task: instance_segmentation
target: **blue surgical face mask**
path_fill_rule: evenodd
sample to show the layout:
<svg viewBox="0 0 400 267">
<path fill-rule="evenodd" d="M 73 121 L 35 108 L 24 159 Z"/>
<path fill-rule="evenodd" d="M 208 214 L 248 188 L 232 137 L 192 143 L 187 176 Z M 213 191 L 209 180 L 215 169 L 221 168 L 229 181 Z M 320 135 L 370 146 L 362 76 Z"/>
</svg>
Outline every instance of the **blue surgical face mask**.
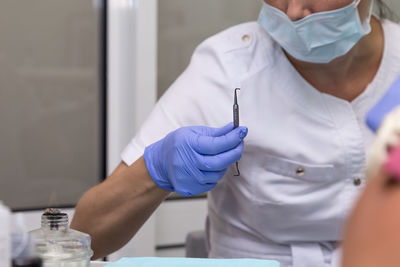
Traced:
<svg viewBox="0 0 400 267">
<path fill-rule="evenodd" d="M 289 17 L 282 11 L 264 2 L 262 9 L 259 16 L 258 22 L 286 52 L 295 58 L 302 61 L 314 63 L 327 63 L 338 57 L 346 54 L 360 39 L 371 31 L 370 22 L 373 0 L 371 0 L 371 7 L 368 15 L 364 22 L 361 22 L 357 7 L 361 0 L 356 0 L 351 4 L 342 8 L 330 11 L 315 13 L 296 21 L 291 21 Z"/>
</svg>

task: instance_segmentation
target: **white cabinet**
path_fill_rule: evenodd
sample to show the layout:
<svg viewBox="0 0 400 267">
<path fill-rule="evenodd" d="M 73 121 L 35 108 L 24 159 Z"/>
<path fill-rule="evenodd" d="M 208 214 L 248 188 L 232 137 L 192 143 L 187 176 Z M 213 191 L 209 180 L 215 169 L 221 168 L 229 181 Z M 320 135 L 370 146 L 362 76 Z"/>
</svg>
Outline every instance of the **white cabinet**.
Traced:
<svg viewBox="0 0 400 267">
<path fill-rule="evenodd" d="M 158 247 L 162 246 L 162 247 L 170 245 L 179 245 L 185 243 L 186 235 L 190 232 L 204 229 L 205 222 L 207 211 L 207 199 L 179 199 L 175 200 L 165 201 L 156 212 L 156 244 Z"/>
<path fill-rule="evenodd" d="M 167 257 L 183 257 L 185 254 L 185 248 L 184 248 L 186 236 L 190 231 L 196 231 L 204 229 L 207 212 L 207 199 L 188 199 L 170 200 L 163 202 L 160 206 L 130 242 L 116 252 L 109 256 L 109 259 L 114 261 L 122 257 L 149 257 L 154 256 Z"/>
</svg>

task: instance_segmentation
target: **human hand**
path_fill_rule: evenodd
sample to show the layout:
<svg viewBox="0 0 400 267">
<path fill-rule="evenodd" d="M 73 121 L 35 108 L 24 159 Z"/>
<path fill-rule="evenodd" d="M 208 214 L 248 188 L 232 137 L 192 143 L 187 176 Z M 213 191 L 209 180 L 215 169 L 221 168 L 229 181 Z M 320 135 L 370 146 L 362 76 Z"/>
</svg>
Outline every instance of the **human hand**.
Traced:
<svg viewBox="0 0 400 267">
<path fill-rule="evenodd" d="M 242 154 L 244 144 L 243 139 L 247 136 L 248 128 L 241 126 L 233 129 L 233 124 L 231 123 L 221 128 L 213 128 L 201 126 L 184 127 L 170 133 L 164 138 L 146 148 L 143 156 L 150 175 L 155 183 L 160 187 L 169 191 L 174 191 L 183 196 L 188 196 L 197 195 L 213 189 L 225 174 L 229 166 L 239 160 Z"/>
<path fill-rule="evenodd" d="M 396 107 L 400 106 L 400 75 L 395 82 L 394 82 L 383 96 L 371 109 L 368 113 L 366 117 L 366 123 L 372 131 L 377 132 L 381 125 L 387 115 L 393 111 Z"/>
</svg>

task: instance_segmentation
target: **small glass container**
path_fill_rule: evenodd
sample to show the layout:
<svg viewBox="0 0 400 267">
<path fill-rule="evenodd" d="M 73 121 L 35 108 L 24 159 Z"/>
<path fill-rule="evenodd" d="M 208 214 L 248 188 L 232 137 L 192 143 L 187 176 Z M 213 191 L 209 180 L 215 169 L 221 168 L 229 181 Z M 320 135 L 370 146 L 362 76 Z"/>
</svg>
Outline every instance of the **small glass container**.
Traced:
<svg viewBox="0 0 400 267">
<path fill-rule="evenodd" d="M 41 228 L 30 232 L 33 236 L 37 255 L 43 259 L 43 267 L 90 267 L 90 259 L 93 254 L 90 246 L 91 244 L 91 239 L 89 235 L 69 228 L 68 225 L 68 215 L 57 209 L 47 209 L 43 214 L 41 218 Z"/>
</svg>

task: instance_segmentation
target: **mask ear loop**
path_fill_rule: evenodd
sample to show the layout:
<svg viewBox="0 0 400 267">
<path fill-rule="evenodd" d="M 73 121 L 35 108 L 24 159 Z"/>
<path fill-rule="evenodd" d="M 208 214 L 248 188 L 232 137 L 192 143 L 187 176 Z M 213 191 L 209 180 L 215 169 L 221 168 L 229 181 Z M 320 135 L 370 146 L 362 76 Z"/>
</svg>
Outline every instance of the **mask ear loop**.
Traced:
<svg viewBox="0 0 400 267">
<path fill-rule="evenodd" d="M 361 24 L 363 28 L 366 32 L 370 32 L 371 31 L 370 24 L 373 11 L 374 4 L 374 0 L 370 0 L 370 5 L 368 13 L 366 17 L 362 23 L 361 18 L 359 12 L 358 12 Z M 355 0 L 359 2 L 361 1 L 359 0 Z"/>
<path fill-rule="evenodd" d="M 369 18 L 371 18 L 373 12 L 373 8 L 375 3 L 375 0 L 371 0 L 369 14 Z"/>
</svg>

